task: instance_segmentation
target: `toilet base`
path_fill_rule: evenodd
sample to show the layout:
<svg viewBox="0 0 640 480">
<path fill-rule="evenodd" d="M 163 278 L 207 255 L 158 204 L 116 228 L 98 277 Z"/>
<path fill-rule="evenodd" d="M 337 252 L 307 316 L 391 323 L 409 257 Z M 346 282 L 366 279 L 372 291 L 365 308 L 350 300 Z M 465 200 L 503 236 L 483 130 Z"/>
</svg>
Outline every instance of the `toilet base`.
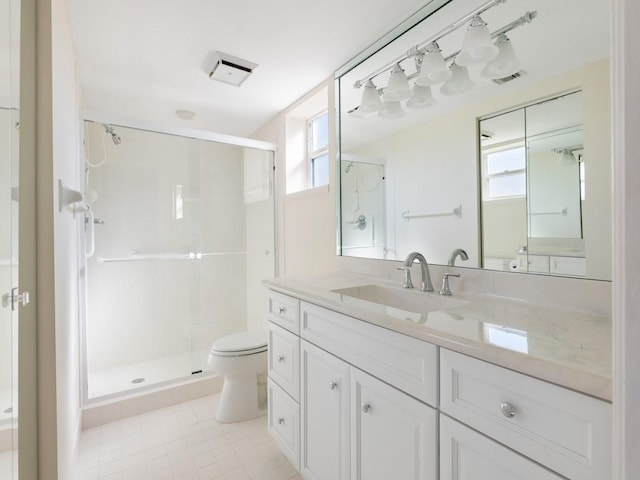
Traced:
<svg viewBox="0 0 640 480">
<path fill-rule="evenodd" d="M 266 413 L 266 405 L 260 401 L 267 393 L 260 394 L 260 388 L 264 388 L 266 392 L 266 386 L 264 382 L 260 382 L 260 378 L 253 374 L 247 375 L 229 375 L 225 376 L 222 390 L 215 417 L 217 422 L 222 423 L 232 423 L 244 421 L 259 417 Z"/>
</svg>

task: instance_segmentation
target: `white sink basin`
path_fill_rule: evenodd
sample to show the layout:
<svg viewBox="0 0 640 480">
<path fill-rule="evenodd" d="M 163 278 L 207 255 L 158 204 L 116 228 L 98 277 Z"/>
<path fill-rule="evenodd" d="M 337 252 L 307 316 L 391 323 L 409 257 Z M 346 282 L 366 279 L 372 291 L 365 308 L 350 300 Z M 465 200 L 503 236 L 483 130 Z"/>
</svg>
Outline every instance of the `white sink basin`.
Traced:
<svg viewBox="0 0 640 480">
<path fill-rule="evenodd" d="M 332 292 L 337 293 L 345 297 L 349 297 L 398 309 L 409 312 L 420 313 L 425 313 L 453 308 L 466 304 L 466 301 L 460 300 L 430 292 L 422 292 L 418 289 L 407 289 L 388 287 L 373 284 L 367 285 L 344 288 L 332 290 Z"/>
</svg>

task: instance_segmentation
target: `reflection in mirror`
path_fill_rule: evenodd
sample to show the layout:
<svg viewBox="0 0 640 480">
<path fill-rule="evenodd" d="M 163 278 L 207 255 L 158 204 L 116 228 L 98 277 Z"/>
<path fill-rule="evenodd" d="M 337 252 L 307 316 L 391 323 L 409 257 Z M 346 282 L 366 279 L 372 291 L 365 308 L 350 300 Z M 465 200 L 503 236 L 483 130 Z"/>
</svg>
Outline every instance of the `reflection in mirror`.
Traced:
<svg viewBox="0 0 640 480">
<path fill-rule="evenodd" d="M 463 249 L 469 257 L 458 266 L 574 276 L 611 280 L 611 237 L 607 227 L 611 223 L 609 130 L 609 1 L 547 0 L 484 2 L 476 0 L 434 1 L 434 11 L 389 43 L 380 42 L 379 49 L 365 59 L 343 67 L 337 76 L 339 93 L 341 208 L 341 243 L 339 248 L 341 255 L 400 260 L 412 251 L 421 251 L 430 263 L 446 265 L 455 249 Z M 378 165 L 383 179 L 372 206 L 347 169 L 351 158 Z M 569 29 L 580 11 L 580 29 Z M 539 260 L 546 263 L 536 272 L 530 263 Z M 562 110 L 565 103 L 568 109 L 561 116 L 548 109 Z M 513 268 L 520 260 L 525 262 L 524 268 Z M 501 131 L 489 123 L 502 122 Z M 564 119 L 571 111 L 576 119 Z M 502 200 L 486 200 L 488 195 Z"/>
<path fill-rule="evenodd" d="M 598 244 L 598 238 L 585 238 L 583 226 L 594 222 L 586 201 L 587 196 L 583 130 L 583 115 L 585 99 L 582 93 L 577 92 L 480 120 L 482 213 L 483 237 L 483 267 L 489 269 L 576 276 L 597 278 L 605 274 L 602 269 L 608 261 L 605 257 L 609 253 L 591 250 L 587 259 L 585 245 Z M 609 235 L 605 230 L 591 230 L 592 235 Z M 591 166 L 597 170 L 599 161 L 595 160 Z M 594 137 L 591 144 L 599 141 Z"/>
</svg>

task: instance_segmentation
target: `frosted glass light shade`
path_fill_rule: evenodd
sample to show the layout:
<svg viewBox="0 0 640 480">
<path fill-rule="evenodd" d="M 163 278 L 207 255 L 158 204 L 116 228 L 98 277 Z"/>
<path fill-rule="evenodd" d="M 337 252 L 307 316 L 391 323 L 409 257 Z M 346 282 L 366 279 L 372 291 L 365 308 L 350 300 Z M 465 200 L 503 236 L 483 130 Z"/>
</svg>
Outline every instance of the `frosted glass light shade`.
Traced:
<svg viewBox="0 0 640 480">
<path fill-rule="evenodd" d="M 440 92 L 446 95 L 454 95 L 463 93 L 471 89 L 474 85 L 469 76 L 468 70 L 465 66 L 461 66 L 454 62 L 450 67 L 453 76 L 441 87 Z"/>
<path fill-rule="evenodd" d="M 406 99 L 411 96 L 411 89 L 409 85 L 407 77 L 398 63 L 392 69 L 388 84 L 383 93 L 383 100 L 386 102 L 398 102 Z"/>
<path fill-rule="evenodd" d="M 371 80 L 368 80 L 363 90 L 361 102 L 359 108 L 359 110 L 366 113 L 370 113 L 379 111 L 382 105 L 378 91 L 376 87 Z"/>
<path fill-rule="evenodd" d="M 424 86 L 416 84 L 413 88 L 413 92 L 406 104 L 407 108 L 418 109 L 427 108 L 435 104 L 436 102 L 432 94 L 430 86 Z"/>
<path fill-rule="evenodd" d="M 469 66 L 487 63 L 498 55 L 498 47 L 492 44 L 490 33 L 485 22 L 479 16 L 475 16 L 472 20 L 470 25 L 466 31 L 461 52 L 456 57 L 456 63 L 461 66 Z"/>
<path fill-rule="evenodd" d="M 378 114 L 381 118 L 390 119 L 396 119 L 401 118 L 405 116 L 405 111 L 403 110 L 399 101 L 386 101 L 382 103 L 382 107 Z"/>
<path fill-rule="evenodd" d="M 447 67 L 440 49 L 437 44 L 433 43 L 427 47 L 427 51 L 423 59 L 421 67 L 421 74 L 416 80 L 416 85 L 427 86 L 436 85 L 444 82 L 451 77 L 451 73 Z"/>
<path fill-rule="evenodd" d="M 497 79 L 506 77 L 514 74 L 520 70 L 520 66 L 515 54 L 512 44 L 506 35 L 502 34 L 496 40 L 495 45 L 499 51 L 498 55 L 485 66 L 481 72 L 482 76 L 489 79 Z"/>
</svg>

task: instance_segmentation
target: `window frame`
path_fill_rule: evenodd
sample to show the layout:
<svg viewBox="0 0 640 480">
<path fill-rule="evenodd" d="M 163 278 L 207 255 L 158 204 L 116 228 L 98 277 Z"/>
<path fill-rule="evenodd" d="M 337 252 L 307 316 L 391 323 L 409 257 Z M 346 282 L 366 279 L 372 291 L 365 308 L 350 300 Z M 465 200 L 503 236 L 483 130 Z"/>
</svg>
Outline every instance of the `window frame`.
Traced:
<svg viewBox="0 0 640 480">
<path fill-rule="evenodd" d="M 330 181 L 329 176 L 329 126 L 328 109 L 326 109 L 307 119 L 307 153 L 308 184 L 310 188 L 313 188 L 328 185 Z M 326 117 L 327 127 L 327 142 L 319 148 L 313 151 L 314 139 L 313 131 L 314 123 L 323 117 Z M 314 160 L 327 155 L 327 182 L 322 184 L 315 184 L 314 165 Z"/>
<path fill-rule="evenodd" d="M 503 143 L 482 149 L 482 200 L 486 202 L 493 202 L 497 201 L 519 199 L 527 197 L 528 181 L 527 176 L 527 148 L 523 139 L 511 142 Z M 511 170 L 506 170 L 501 172 L 490 174 L 488 172 L 488 156 L 492 154 L 518 149 L 519 148 L 524 148 L 525 160 L 523 168 Z M 524 175 L 524 190 L 521 194 L 498 196 L 489 196 L 489 186 L 490 180 L 498 178 L 518 175 Z"/>
</svg>

